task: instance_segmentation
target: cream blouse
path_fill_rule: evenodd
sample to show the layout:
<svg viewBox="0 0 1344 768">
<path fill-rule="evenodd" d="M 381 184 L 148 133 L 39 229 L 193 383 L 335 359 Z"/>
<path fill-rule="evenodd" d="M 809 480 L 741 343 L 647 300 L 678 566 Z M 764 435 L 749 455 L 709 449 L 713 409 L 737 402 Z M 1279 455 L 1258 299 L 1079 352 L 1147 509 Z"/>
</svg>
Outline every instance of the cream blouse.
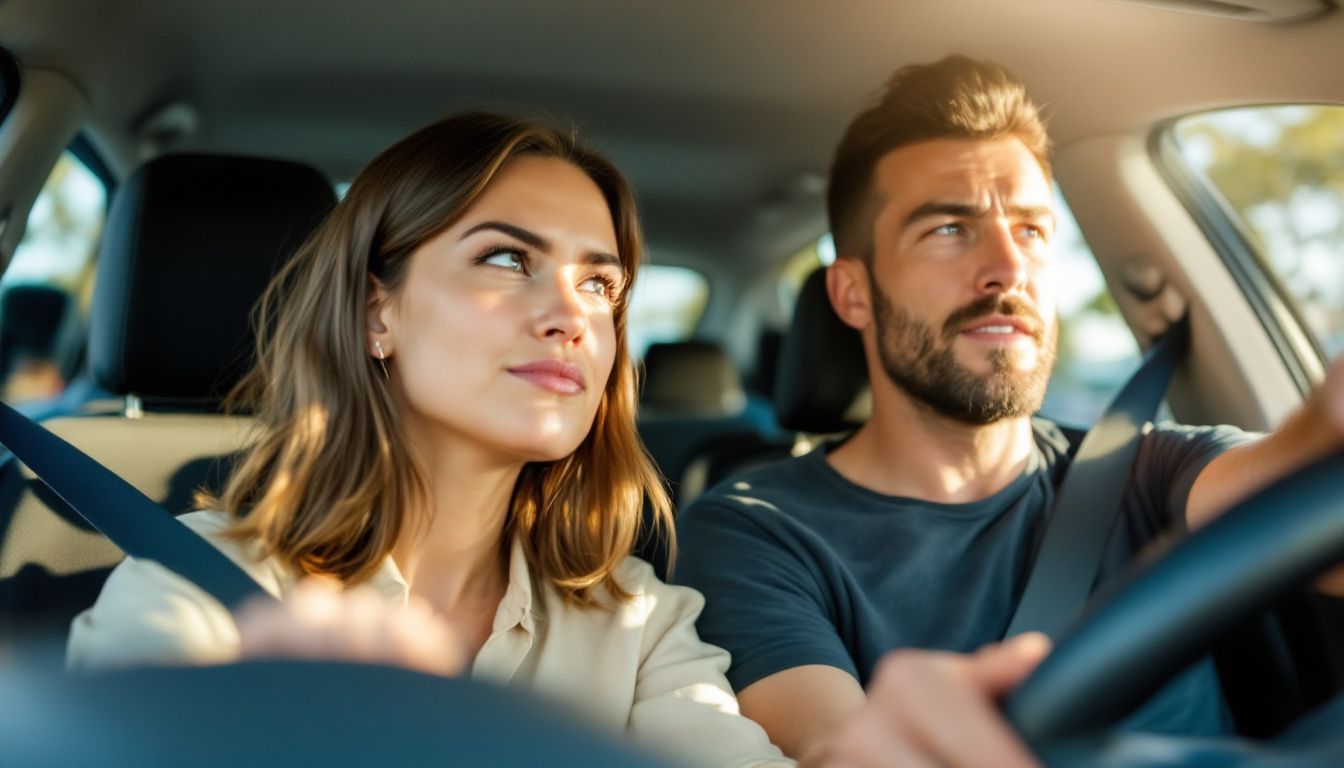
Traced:
<svg viewBox="0 0 1344 768">
<path fill-rule="evenodd" d="M 508 586 L 496 612 L 492 633 L 473 661 L 470 676 L 546 696 L 608 733 L 629 735 L 636 743 L 680 763 L 698 766 L 790 765 L 755 722 L 741 716 L 724 674 L 729 664 L 728 652 L 700 641 L 694 626 L 704 602 L 696 590 L 663 584 L 648 564 L 632 556 L 619 567 L 616 580 L 634 597 L 626 602 L 608 596 L 607 610 L 574 608 L 547 584 L 534 584 L 520 544 L 515 540 L 510 557 Z M 112 571 L 95 605 L 74 618 L 66 660 L 71 669 L 91 669 L 143 664 L 206 664 L 231 662 L 239 656 L 240 636 L 230 613 L 209 594 L 154 561 L 127 559 Z M 257 560 L 255 548 L 215 536 L 231 523 L 223 512 L 188 513 L 179 519 L 213 544 L 280 600 L 297 585 L 298 578 L 277 560 Z M 409 588 L 390 556 L 368 584 L 393 605 L 406 605 Z"/>
</svg>

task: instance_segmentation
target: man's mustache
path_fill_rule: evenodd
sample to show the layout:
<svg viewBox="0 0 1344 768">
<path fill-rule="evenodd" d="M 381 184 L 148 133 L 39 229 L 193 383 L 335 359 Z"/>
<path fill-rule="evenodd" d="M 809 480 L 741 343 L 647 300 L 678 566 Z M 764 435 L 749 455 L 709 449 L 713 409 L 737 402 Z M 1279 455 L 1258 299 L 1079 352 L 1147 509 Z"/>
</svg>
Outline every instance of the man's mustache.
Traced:
<svg viewBox="0 0 1344 768">
<path fill-rule="evenodd" d="M 998 315 L 1019 318 L 1026 322 L 1030 334 L 1038 343 L 1043 341 L 1045 324 L 1035 309 L 1022 299 L 1013 296 L 991 295 L 977 300 L 954 311 L 949 315 L 943 326 L 944 338 L 950 340 L 955 338 L 968 323 L 979 318 Z"/>
</svg>

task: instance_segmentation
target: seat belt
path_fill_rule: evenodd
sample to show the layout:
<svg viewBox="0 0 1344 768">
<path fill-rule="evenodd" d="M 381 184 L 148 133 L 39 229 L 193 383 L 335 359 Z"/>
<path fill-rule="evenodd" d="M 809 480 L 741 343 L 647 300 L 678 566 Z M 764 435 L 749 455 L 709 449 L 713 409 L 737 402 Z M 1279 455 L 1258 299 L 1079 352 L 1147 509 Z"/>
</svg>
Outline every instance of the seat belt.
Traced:
<svg viewBox="0 0 1344 768">
<path fill-rule="evenodd" d="M 129 483 L 58 436 L 6 405 L 0 402 L 0 442 L 60 498 L 126 554 L 134 558 L 155 561 L 206 591 L 232 612 L 251 597 L 275 599 L 233 561 Z"/>
<path fill-rule="evenodd" d="M 1097 577 L 1106 545 L 1114 526 L 1142 436 L 1144 425 L 1155 417 L 1176 368 L 1185 355 L 1189 341 L 1189 316 L 1184 316 L 1150 347 L 1143 363 L 1115 397 L 1095 426 L 1087 432 L 1056 495 L 1055 505 L 1025 587 L 1005 637 L 1036 630 L 1054 638 L 1081 613 Z"/>
</svg>

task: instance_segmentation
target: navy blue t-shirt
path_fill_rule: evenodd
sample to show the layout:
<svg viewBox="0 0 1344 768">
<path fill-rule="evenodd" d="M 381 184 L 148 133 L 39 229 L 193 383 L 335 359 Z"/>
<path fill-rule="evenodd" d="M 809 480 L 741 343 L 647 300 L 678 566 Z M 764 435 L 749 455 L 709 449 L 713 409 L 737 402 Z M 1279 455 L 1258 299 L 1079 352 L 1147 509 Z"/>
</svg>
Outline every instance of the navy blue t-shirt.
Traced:
<svg viewBox="0 0 1344 768">
<path fill-rule="evenodd" d="M 879 657 L 894 648 L 911 647 L 968 652 L 1002 639 L 1013 614 L 1069 458 L 1067 440 L 1051 422 L 1035 420 L 1036 447 L 1022 475 L 993 496 L 971 503 L 947 504 L 883 495 L 849 482 L 828 464 L 824 448 L 734 477 L 704 494 L 678 516 L 679 557 L 672 580 L 703 591 L 707 603 L 697 626 L 702 639 L 731 651 L 730 682 L 739 690 L 771 674 L 802 665 L 823 664 L 846 670 L 866 687 Z M 1163 424 L 1144 434 L 1095 588 L 1120 572 L 1144 546 L 1166 531 L 1185 531 L 1185 503 L 1196 476 L 1214 456 L 1252 438 L 1234 427 L 1186 427 Z M 1155 732 L 1194 735 L 1228 732 L 1230 725 L 1211 662 L 1205 659 L 1167 687 L 1129 720 L 1126 727 Z"/>
</svg>

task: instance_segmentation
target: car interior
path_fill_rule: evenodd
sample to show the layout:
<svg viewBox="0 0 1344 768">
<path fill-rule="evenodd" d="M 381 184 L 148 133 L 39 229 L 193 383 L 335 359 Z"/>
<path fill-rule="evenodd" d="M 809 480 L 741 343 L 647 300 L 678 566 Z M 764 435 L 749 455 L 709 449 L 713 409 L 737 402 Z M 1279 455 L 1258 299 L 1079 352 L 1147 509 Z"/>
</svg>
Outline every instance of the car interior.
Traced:
<svg viewBox="0 0 1344 768">
<path fill-rule="evenodd" d="M 197 489 L 218 487 L 250 436 L 248 415 L 226 410 L 225 397 L 251 361 L 251 310 L 274 272 L 332 207 L 359 168 L 393 140 L 439 117 L 471 108 L 537 116 L 573 126 L 628 174 L 638 196 L 651 267 L 636 289 L 631 323 L 642 373 L 639 431 L 679 507 L 740 471 L 808 450 L 863 423 L 869 405 L 860 339 L 831 310 L 823 279 L 830 247 L 823 198 L 831 151 L 850 118 L 897 67 L 962 52 L 1015 70 L 1049 115 L 1054 179 L 1085 264 L 1062 274 L 1061 293 L 1091 293 L 1063 323 L 1075 353 L 1041 414 L 1057 420 L 1076 444 L 1157 337 L 1188 315 L 1190 348 L 1167 393 L 1165 411 L 1178 421 L 1268 431 L 1300 404 L 1344 344 L 1344 11 L 1335 0 L 1051 0 L 815 3 L 738 0 L 709 5 L 606 0 L 348 4 L 199 0 L 0 0 L 0 365 L 7 401 L 177 515 L 194 509 Z M 1240 735 L 1282 745 L 1281 753 L 1237 743 L 1223 765 L 1338 756 L 1319 747 L 1330 727 L 1289 727 L 1344 691 L 1344 602 L 1309 593 L 1309 576 L 1285 566 L 1262 597 L 1225 595 L 1215 654 Z M 72 616 L 92 603 L 122 553 L 10 453 L 0 453 L 0 671 L 54 664 Z M 1232 187 L 1215 186 L 1228 135 L 1316 180 L 1300 194 L 1285 174 L 1264 173 L 1303 213 L 1246 204 L 1251 171 L 1230 173 Z M 1057 764 L 1159 765 L 1154 753 L 1092 741 Z M 1090 648 L 1145 651 L 1198 635 L 1173 607 L 1181 634 L 1109 635 Z M 1334 511 L 1306 519 L 1299 540 L 1334 541 L 1324 528 L 1344 497 L 1325 480 L 1317 492 Z M 1072 674 L 1071 702 L 1120 682 Z M 636 551 L 666 574 L 665 542 L 650 537 Z M 1275 235 L 1293 217 L 1311 223 L 1305 236 Z M 1173 575 L 1159 592 L 1202 596 Z M 1324 563 L 1344 561 L 1344 532 L 1334 550 L 1312 555 Z M 1233 567 L 1231 537 L 1207 558 Z M 1300 269 L 1277 253 L 1281 241 L 1302 254 Z M 1306 149 L 1275 144 L 1291 134 L 1311 139 Z"/>
</svg>

